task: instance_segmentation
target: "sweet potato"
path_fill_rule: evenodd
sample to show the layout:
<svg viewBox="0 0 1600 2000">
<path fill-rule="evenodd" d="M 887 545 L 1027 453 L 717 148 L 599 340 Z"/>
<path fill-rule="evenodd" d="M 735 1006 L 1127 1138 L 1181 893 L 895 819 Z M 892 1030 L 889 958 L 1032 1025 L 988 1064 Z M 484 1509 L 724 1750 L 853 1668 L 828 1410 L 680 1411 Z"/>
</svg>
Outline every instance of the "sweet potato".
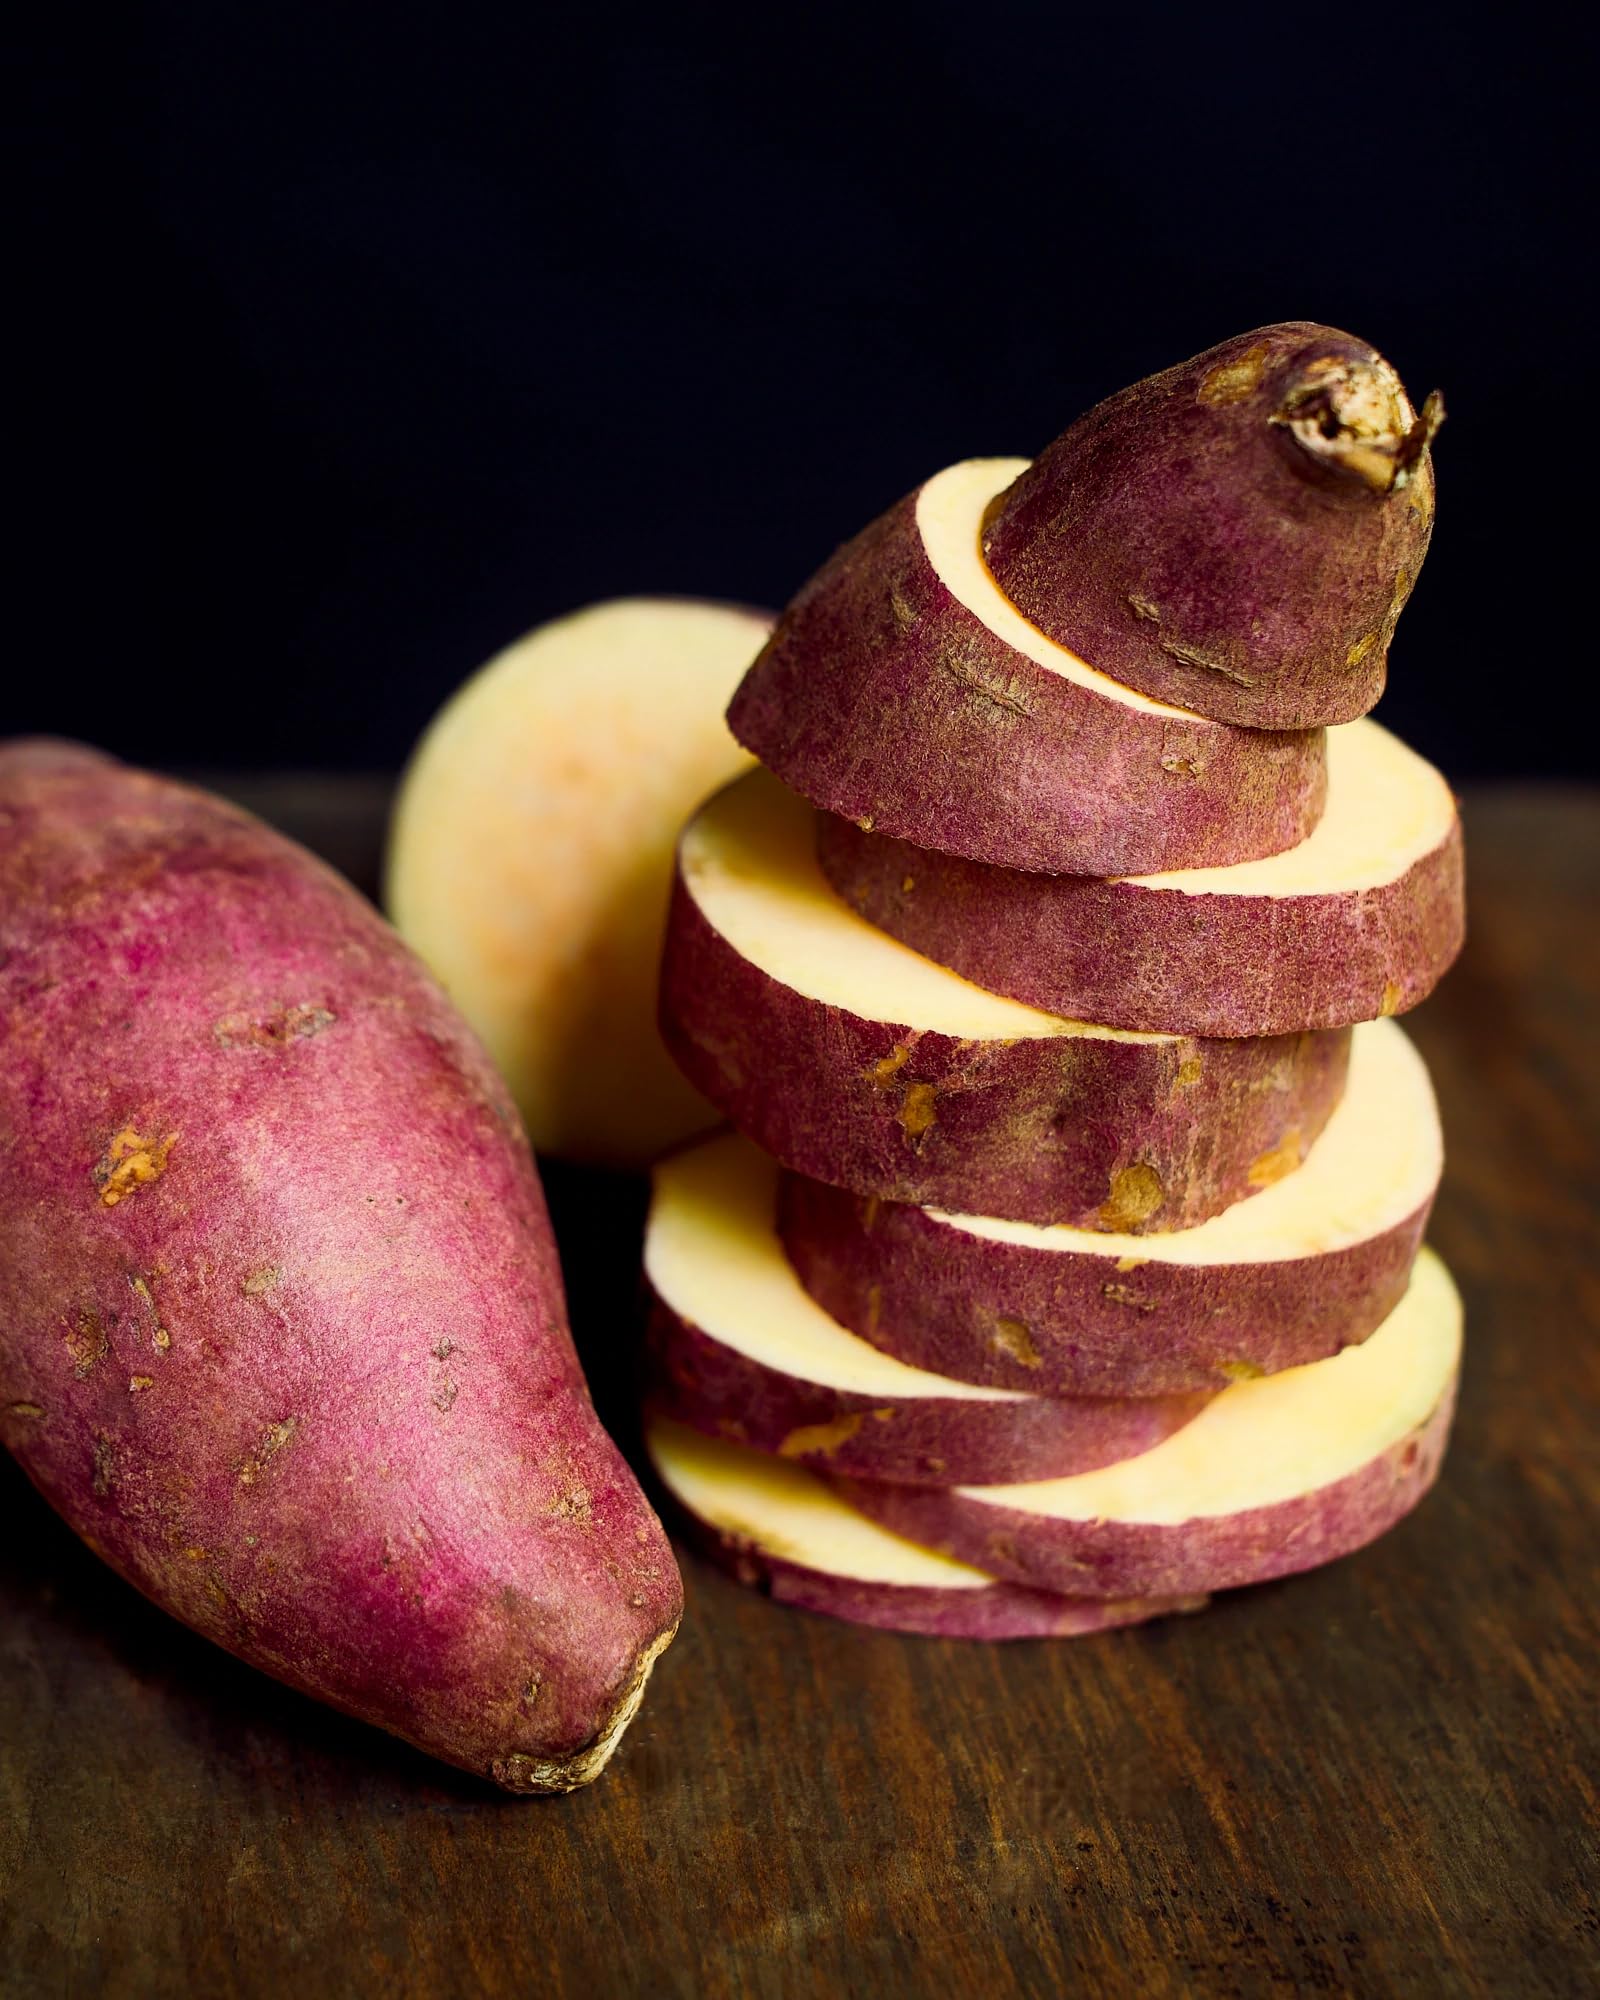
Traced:
<svg viewBox="0 0 1600 2000">
<path fill-rule="evenodd" d="M 645 1244 L 645 1272 L 655 1299 L 651 1344 L 655 1362 L 653 1395 L 659 1407 L 696 1428 L 789 1458 L 869 1478 L 938 1485 L 1051 1477 L 1101 1466 L 1146 1450 L 1196 1415 L 1206 1394 L 1063 1399 L 976 1386 L 907 1365 L 836 1324 L 803 1290 L 775 1233 L 778 1168 L 737 1135 L 722 1135 L 676 1155 L 658 1166 Z"/>
<path fill-rule="evenodd" d="M 1463 855 L 1456 804 L 1438 771 L 1377 725 L 1365 720 L 1329 733 L 1329 804 L 1316 830 L 1297 847 L 1253 863 L 1108 880 L 1002 870 L 911 847 L 826 815 L 819 819 L 819 859 L 836 890 L 873 924 L 987 988 L 1050 1012 L 1078 1015 L 1126 1028 L 1215 1037 L 1262 1036 L 1336 1027 L 1405 1011 L 1425 998 L 1461 948 L 1464 930 Z"/>
<path fill-rule="evenodd" d="M 883 833 L 984 863 L 1057 872 L 1117 874 L 1231 863 L 1279 851 L 1309 834 L 1323 806 L 1324 754 L 1320 731 L 1271 734 L 1245 730 L 1157 702 L 1115 682 L 1026 622 L 985 570 L 977 545 L 984 508 L 1026 462 L 1000 459 L 961 463 L 937 475 L 839 551 L 795 599 L 738 689 L 728 719 L 739 740 L 812 804 Z"/>
<path fill-rule="evenodd" d="M 1134 1237 L 960 1215 L 866 1198 L 795 1174 L 784 1176 L 778 1219 L 785 1250 L 807 1291 L 832 1318 L 908 1364 L 977 1383 L 1050 1395 L 1141 1396 L 1213 1387 L 1327 1358 L 1372 1333 L 1403 1296 L 1443 1166 L 1438 1115 L 1425 1066 L 1396 1023 L 1378 1021 L 1354 1031 L 1346 1092 L 1299 1170 L 1194 1228 Z"/>
<path fill-rule="evenodd" d="M 1427 551 L 1435 511 L 1430 442 L 1444 411 L 1436 394 L 1416 413 L 1392 367 L 1368 345 L 1331 327 L 1292 321 L 1242 335 L 1112 396 L 1071 426 L 992 503 L 983 531 L 983 552 L 1000 589 L 1033 625 L 1122 683 L 1218 720 L 1274 731 L 1350 721 L 1370 710 L 1383 690 L 1388 645 Z"/>
<path fill-rule="evenodd" d="M 559 1269 L 536 1171 L 510 1099 L 476 1040 L 411 954 L 345 883 L 292 844 L 222 803 L 70 746 L 25 743 L 0 750 L 0 1436 L 44 1495 L 98 1555 L 171 1614 L 265 1672 L 515 1792 L 563 1791 L 593 1779 L 613 1750 L 681 1613 L 680 1581 L 659 1524 L 595 1417 L 567 1329 Z"/>
<path fill-rule="evenodd" d="M 612 1165 L 637 1166 L 712 1121 L 662 1048 L 655 1024 L 655 991 L 677 830 L 696 803 L 749 765 L 722 718 L 729 694 L 770 628 L 769 615 L 735 606 L 676 599 L 625 599 L 595 605 L 537 629 L 477 672 L 440 711 L 418 745 L 398 795 L 389 844 L 385 901 L 399 931 L 435 973 L 498 1062 L 538 1150 Z"/>
<path fill-rule="evenodd" d="M 760 770 L 728 787 L 697 814 L 682 838 L 662 975 L 663 1035 L 691 1082 L 764 1150 L 792 1169 L 866 1194 L 976 1213 L 1130 1233 L 1186 1227 L 1254 1192 L 1299 1164 L 1343 1090 L 1349 1034 L 1221 1041 L 1129 1033 L 1059 1018 L 989 994 L 895 942 L 851 912 L 824 882 L 814 853 L 814 813 Z"/>
<path fill-rule="evenodd" d="M 650 1457 L 689 1534 L 706 1555 L 742 1583 L 759 1587 L 779 1602 L 864 1625 L 931 1636 L 987 1640 L 1076 1636 L 1142 1622 L 1153 1617 L 1202 1608 L 1195 1596 L 1143 1601 L 1075 1599 L 1003 1582 L 884 1530 L 851 1508 L 805 1468 L 700 1434 L 655 1412 L 646 1417 L 646 1441 Z"/>
<path fill-rule="evenodd" d="M 1375 1540 L 1414 1506 L 1438 1477 L 1453 1411 L 1461 1342 L 1461 1303 L 1441 1262 L 1424 1249 L 1403 1299 L 1369 1340 L 1334 1357 L 1226 1390 L 1181 1431 L 1139 1458 L 1064 1480 L 940 1491 L 840 1480 L 840 1494 L 889 1528 L 1001 1576 L 1039 1588 L 1112 1597 L 1209 1591 L 1258 1582 L 1315 1567 Z"/>
</svg>

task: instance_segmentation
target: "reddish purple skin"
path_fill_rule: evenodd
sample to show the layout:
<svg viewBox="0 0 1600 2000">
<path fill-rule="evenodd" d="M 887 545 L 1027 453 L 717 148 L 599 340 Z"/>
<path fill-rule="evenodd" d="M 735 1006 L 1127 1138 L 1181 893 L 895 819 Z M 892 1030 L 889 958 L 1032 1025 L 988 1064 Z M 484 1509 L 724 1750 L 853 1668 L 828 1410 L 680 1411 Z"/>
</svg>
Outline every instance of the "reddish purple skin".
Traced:
<svg viewBox="0 0 1600 2000">
<path fill-rule="evenodd" d="M 840 550 L 796 598 L 741 684 L 728 713 L 732 732 L 765 764 L 814 805 L 925 845 L 987 862 L 1039 870 L 1110 874 L 1229 863 L 1279 852 L 1306 837 L 1321 815 L 1327 785 L 1322 732 L 1268 735 L 1207 721 L 1158 716 L 1097 695 L 1017 652 L 950 594 L 929 561 L 916 526 L 914 493 Z"/>
<path fill-rule="evenodd" d="M 1405 1295 L 1433 1198 L 1382 1234 L 1320 1255 L 1264 1264 L 1144 1264 L 1125 1272 L 1115 1257 L 1036 1249 L 967 1235 L 925 1212 L 785 1173 L 778 1200 L 778 1231 L 800 1281 L 827 1314 L 902 1362 L 994 1389 L 1025 1389 L 1042 1396 L 1158 1396 L 1225 1387 L 1243 1374 L 1273 1375 L 1354 1347 L 1378 1329 Z M 981 1486 L 984 1481 L 951 1479 L 949 1485 Z"/>
<path fill-rule="evenodd" d="M 1084 876 L 1028 874 L 938 854 L 873 834 L 831 815 L 818 815 L 818 855 L 825 875 L 842 898 L 874 925 L 978 984 L 1058 1015 L 1121 1027 L 1211 1037 L 1252 1037 L 1340 1027 L 1406 1011 L 1424 1000 L 1461 950 L 1465 924 L 1463 850 L 1458 820 L 1443 843 L 1392 882 L 1366 891 L 1272 898 L 1258 895 L 1194 894 Z"/>
<path fill-rule="evenodd" d="M 24 743 L 0 750 L 0 1414 L 0 1435 L 47 1499 L 103 1559 L 170 1613 L 257 1668 L 511 1790 L 566 1788 L 561 1766 L 590 1746 L 628 1692 L 644 1653 L 676 1627 L 682 1595 L 670 1548 L 635 1481 L 596 1421 L 567 1330 L 560 1273 L 537 1174 L 508 1097 L 471 1034 L 420 966 L 352 889 L 298 848 L 223 803 L 70 746 Z M 115 1134 L 172 1139 L 162 1171 L 107 1204 Z"/>
<path fill-rule="evenodd" d="M 650 1325 L 653 1399 L 665 1413 L 696 1430 L 815 1467 L 862 1478 L 925 1485 L 978 1484 L 1059 1476 L 1095 1469 L 1144 1452 L 1189 1422 L 1210 1399 L 1207 1393 L 1140 1398 L 1053 1399 L 1039 1394 L 1017 1403 L 990 1403 L 929 1395 L 893 1403 L 795 1378 L 730 1349 L 656 1300 Z M 828 1435 L 805 1436 L 823 1426 Z"/>
<path fill-rule="evenodd" d="M 1062 1521 L 966 1498 L 959 1493 L 830 1478 L 843 1497 L 870 1517 L 911 1539 L 1015 1582 L 1088 1598 L 1179 1595 L 1238 1587 L 1316 1568 L 1374 1541 L 1413 1509 L 1438 1478 L 1456 1400 L 1454 1382 L 1433 1413 L 1409 1435 L 1341 1481 L 1275 1505 L 1178 1524 Z"/>
<path fill-rule="evenodd" d="M 691 1083 L 764 1151 L 798 1173 L 888 1200 L 1036 1222 L 1141 1231 L 1185 1228 L 1257 1191 L 1251 1165 L 1287 1153 L 1302 1159 L 1342 1095 L 1349 1054 L 1349 1032 L 1226 1042 L 1129 1043 L 1088 1036 L 973 1042 L 863 1018 L 801 995 L 742 958 L 705 919 L 679 875 L 670 912 L 662 977 L 661 1022 L 665 1042 Z M 1120 1175 L 1149 1167 L 1162 1183 L 1162 1204 L 1141 1220 L 1114 1221 L 1101 1213 Z M 932 1091 L 933 1122 L 917 1130 L 928 1104 L 921 1092 Z"/>
<path fill-rule="evenodd" d="M 869 1582 L 821 1572 L 783 1559 L 704 1523 L 674 1501 L 671 1511 L 683 1534 L 706 1559 L 744 1586 L 758 1589 L 780 1604 L 861 1625 L 919 1636 L 987 1641 L 1079 1637 L 1139 1624 L 1158 1617 L 1202 1610 L 1207 1599 L 1193 1594 L 1161 1599 L 1109 1601 L 1097 1598 L 1071 1598 L 999 1580 L 987 1588 L 948 1589 Z"/>
<path fill-rule="evenodd" d="M 1305 321 L 1244 334 L 1114 395 L 1073 424 L 992 505 L 984 527 L 983 554 L 1000 588 L 1036 627 L 1127 686 L 1218 720 L 1275 731 L 1346 722 L 1367 712 L 1381 696 L 1393 627 L 1425 557 L 1433 525 L 1434 481 L 1427 450 L 1409 486 L 1385 494 L 1312 458 L 1272 416 L 1306 363 L 1320 357 L 1373 362 L 1375 351 L 1346 333 Z M 1250 381 L 1255 384 L 1235 399 L 1216 392 Z"/>
</svg>

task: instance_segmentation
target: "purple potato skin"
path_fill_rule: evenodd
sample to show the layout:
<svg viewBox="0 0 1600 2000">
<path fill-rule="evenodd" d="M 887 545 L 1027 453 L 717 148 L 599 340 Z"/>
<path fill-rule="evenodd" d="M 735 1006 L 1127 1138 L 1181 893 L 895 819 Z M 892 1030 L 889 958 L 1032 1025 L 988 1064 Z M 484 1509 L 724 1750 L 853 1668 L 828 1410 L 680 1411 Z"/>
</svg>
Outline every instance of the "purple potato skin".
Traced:
<svg viewBox="0 0 1600 2000">
<path fill-rule="evenodd" d="M 1347 333 L 1311 322 L 1288 322 L 1239 336 L 1115 394 L 1074 423 L 990 507 L 983 533 L 984 558 L 1004 594 L 1040 630 L 1124 684 L 1217 720 L 1271 731 L 1347 722 L 1367 712 L 1381 696 L 1393 629 L 1427 553 L 1434 517 L 1434 479 L 1428 443 L 1443 409 L 1433 398 L 1408 432 L 1403 413 L 1382 451 L 1362 450 L 1323 393 L 1330 364 L 1382 401 L 1399 382 L 1375 350 Z M 1312 417 L 1307 437 L 1292 419 Z"/>
<path fill-rule="evenodd" d="M 514 1792 L 566 1790 L 593 1777 L 682 1611 L 671 1547 L 629 1470 L 598 1425 L 568 1332 L 560 1271 L 537 1173 L 510 1100 L 475 1039 L 421 966 L 355 891 L 309 855 L 231 806 L 69 745 L 24 742 L 0 750 L 0 1405 L 0 1435 L 45 1497 L 99 1556 L 166 1611 L 256 1668 Z"/>
<path fill-rule="evenodd" d="M 1175 1524 L 1056 1520 L 967 1498 L 958 1491 L 921 1489 L 830 1478 L 845 1500 L 901 1535 L 1020 1584 L 1092 1598 L 1188 1594 L 1240 1587 L 1310 1570 L 1372 1543 L 1411 1511 L 1438 1479 L 1455 1405 L 1454 1381 L 1434 1411 L 1408 1435 L 1341 1481 L 1273 1505 Z"/>
<path fill-rule="evenodd" d="M 740 742 L 812 804 L 888 833 L 980 861 L 1050 872 L 1121 874 L 1225 864 L 1279 852 L 1306 837 L 1320 817 L 1327 787 L 1322 732 L 1265 734 L 1203 719 L 1152 714 L 1090 691 L 1013 649 L 953 596 L 934 571 L 917 530 L 913 493 L 835 554 L 790 606 L 735 695 L 728 721 Z"/>
<path fill-rule="evenodd" d="M 742 1585 L 760 1591 L 779 1604 L 855 1624 L 915 1636 L 986 1641 L 1080 1637 L 1141 1624 L 1155 1618 L 1205 1609 L 1206 1598 L 1195 1594 L 1148 1600 L 1071 1598 L 1000 1580 L 980 1589 L 897 1585 L 838 1576 L 794 1563 L 703 1522 L 673 1501 L 669 1513 L 682 1536 L 707 1560 Z"/>
<path fill-rule="evenodd" d="M 1463 848 L 1458 818 L 1443 842 L 1390 883 L 1357 891 L 1287 896 L 1200 894 L 1085 876 L 1047 876 L 985 866 L 882 837 L 831 815 L 818 815 L 818 857 L 839 896 L 875 926 L 988 989 L 1059 1015 L 1121 1027 L 1220 1038 L 1251 1037 L 1336 1028 L 1407 1011 L 1425 999 L 1460 951 L 1466 933 Z"/>
<path fill-rule="evenodd" d="M 1094 1469 L 1148 1450 L 1192 1419 L 1210 1398 L 1207 1393 L 1144 1398 L 1054 1399 L 1039 1395 L 1005 1403 L 926 1395 L 893 1403 L 795 1378 L 733 1350 L 654 1300 L 649 1335 L 653 1402 L 667 1415 L 699 1431 L 814 1467 L 875 1480 L 941 1486 L 1061 1476 Z"/>
<path fill-rule="evenodd" d="M 1256 1040 L 1134 1042 L 1079 1036 L 976 1042 L 864 1018 L 789 989 L 741 956 L 706 920 L 679 872 L 668 917 L 660 1021 L 667 1046 L 692 1084 L 764 1151 L 795 1172 L 888 1200 L 1037 1222 L 1137 1232 L 1191 1227 L 1299 1164 L 1343 1093 L 1349 1053 L 1349 1031 Z"/>
<path fill-rule="evenodd" d="M 1051 1396 L 1139 1397 L 1211 1389 L 1330 1357 L 1372 1334 L 1404 1295 L 1432 1205 L 1432 1198 L 1382 1234 L 1324 1254 L 1252 1264 L 1182 1264 L 1147 1261 L 1130 1271 L 1117 1256 L 1048 1251 L 971 1236 L 916 1208 L 857 1195 L 790 1173 L 781 1184 L 778 1222 L 786 1252 L 806 1290 L 841 1324 L 908 1364 L 967 1381 Z"/>
</svg>

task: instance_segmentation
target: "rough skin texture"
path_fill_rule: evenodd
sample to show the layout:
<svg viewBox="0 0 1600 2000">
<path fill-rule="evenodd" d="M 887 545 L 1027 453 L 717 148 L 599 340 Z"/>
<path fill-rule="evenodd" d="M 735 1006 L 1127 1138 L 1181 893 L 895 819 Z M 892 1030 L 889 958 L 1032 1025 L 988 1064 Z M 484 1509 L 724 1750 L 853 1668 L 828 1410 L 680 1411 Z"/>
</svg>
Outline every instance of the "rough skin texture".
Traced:
<svg viewBox="0 0 1600 2000">
<path fill-rule="evenodd" d="M 1309 322 L 1289 322 L 1242 335 L 1112 396 L 1071 425 L 992 506 L 984 530 L 983 551 L 996 581 L 1025 617 L 1054 639 L 1129 686 L 1219 720 L 1266 729 L 1299 729 L 1351 720 L 1370 709 L 1382 693 L 1391 634 L 1427 552 L 1434 516 L 1434 480 L 1428 442 L 1443 412 L 1436 397 L 1415 414 L 1392 370 L 1372 348 L 1348 334 Z"/>
<path fill-rule="evenodd" d="M 1051 876 L 987 867 L 872 834 L 829 814 L 818 819 L 818 860 L 839 895 L 874 925 L 980 985 L 1056 1014 L 1130 1028 L 1215 1037 L 1262 1036 L 1338 1027 L 1405 1012 L 1425 999 L 1462 948 L 1465 923 L 1462 839 L 1458 820 L 1444 841 L 1390 883 L 1357 891 L 1287 896 L 1200 894 L 1085 876 Z"/>
<path fill-rule="evenodd" d="M 99 1555 L 167 1611 L 259 1669 L 517 1793 L 567 1790 L 597 1775 L 681 1614 L 680 1580 L 659 1523 L 595 1418 L 568 1334 L 557 1258 L 534 1165 L 507 1097 L 471 1034 L 412 956 L 348 886 L 301 850 L 224 804 L 70 746 L 25 743 L 0 749 L 0 1436 L 48 1500 Z"/>
<path fill-rule="evenodd" d="M 1144 1600 L 1065 1596 L 999 1580 L 986 1587 L 941 1589 L 935 1586 L 910 1586 L 848 1578 L 807 1567 L 700 1520 L 675 1500 L 668 1505 L 678 1531 L 713 1564 L 745 1586 L 758 1589 L 778 1603 L 862 1625 L 922 1636 L 985 1641 L 1077 1637 L 1142 1623 L 1157 1617 L 1205 1609 L 1206 1597 L 1192 1594 Z"/>
<path fill-rule="evenodd" d="M 1111 700 L 1043 667 L 990 630 L 943 585 L 923 547 L 913 493 L 838 552 L 792 603 L 735 696 L 728 722 L 742 743 L 813 805 L 923 845 L 987 862 L 1046 871 L 1113 874 L 1228 863 L 1289 848 L 1309 832 L 1322 811 L 1325 777 L 1321 732 L 1265 735 L 1190 716 L 1161 715 Z"/>
<path fill-rule="evenodd" d="M 1146 1451 L 1187 1422 L 1208 1400 L 1206 1393 L 1142 1398 L 1055 1399 L 1037 1394 L 1006 1402 L 927 1394 L 893 1402 L 800 1379 L 737 1353 L 656 1301 L 649 1330 L 654 1403 L 666 1414 L 702 1432 L 823 1469 L 873 1479 L 938 1486 L 1054 1477 L 1094 1469 Z"/>
<path fill-rule="evenodd" d="M 1298 1166 L 1340 1097 L 1348 1063 L 1349 1031 L 1253 1040 L 1120 1041 L 1091 1035 L 974 1042 L 861 1017 L 788 988 L 739 955 L 704 917 L 679 872 L 669 917 L 661 996 L 663 1036 L 690 1081 L 755 1143 L 787 1168 L 864 1194 L 971 1213 L 1139 1233 L 1188 1227 Z"/>
<path fill-rule="evenodd" d="M 1327 1486 L 1275 1505 L 1175 1524 L 1055 1520 L 965 1497 L 961 1493 L 834 1480 L 841 1495 L 877 1521 L 902 1535 L 1018 1583 L 1093 1598 L 1183 1594 L 1232 1588 L 1310 1570 L 1373 1542 L 1413 1509 L 1434 1483 L 1443 1460 L 1455 1403 L 1455 1384 L 1420 1426 L 1357 1471 Z"/>
<path fill-rule="evenodd" d="M 778 1223 L 788 1256 L 808 1292 L 834 1319 L 902 1361 L 959 1379 L 1050 1396 L 1154 1396 L 1206 1389 L 1328 1358 L 1372 1334 L 1403 1296 L 1432 1205 L 1431 1199 L 1383 1234 L 1333 1251 L 1263 1263 L 1183 1264 L 1051 1251 L 969 1235 L 919 1208 L 860 1196 L 796 1175 L 783 1177 Z"/>
</svg>

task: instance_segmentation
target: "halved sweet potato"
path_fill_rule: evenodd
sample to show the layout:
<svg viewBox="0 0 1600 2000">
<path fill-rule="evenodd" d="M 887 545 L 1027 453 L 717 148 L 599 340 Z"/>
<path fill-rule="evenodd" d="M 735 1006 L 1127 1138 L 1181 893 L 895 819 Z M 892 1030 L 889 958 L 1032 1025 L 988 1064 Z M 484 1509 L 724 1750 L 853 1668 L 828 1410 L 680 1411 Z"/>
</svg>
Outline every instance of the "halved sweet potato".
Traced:
<svg viewBox="0 0 1600 2000">
<path fill-rule="evenodd" d="M 668 1144 L 708 1125 L 707 1111 L 662 1050 L 655 1025 L 655 990 L 676 838 L 684 818 L 707 793 L 749 765 L 722 718 L 728 695 L 770 628 L 770 616 L 744 607 L 686 599 L 632 598 L 596 604 L 537 628 L 475 673 L 439 711 L 416 748 L 398 795 L 389 842 L 385 899 L 398 929 L 445 985 L 502 1070 L 537 1150 L 616 1166 L 642 1166 Z"/>
</svg>

